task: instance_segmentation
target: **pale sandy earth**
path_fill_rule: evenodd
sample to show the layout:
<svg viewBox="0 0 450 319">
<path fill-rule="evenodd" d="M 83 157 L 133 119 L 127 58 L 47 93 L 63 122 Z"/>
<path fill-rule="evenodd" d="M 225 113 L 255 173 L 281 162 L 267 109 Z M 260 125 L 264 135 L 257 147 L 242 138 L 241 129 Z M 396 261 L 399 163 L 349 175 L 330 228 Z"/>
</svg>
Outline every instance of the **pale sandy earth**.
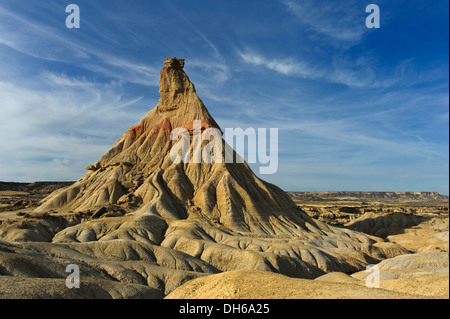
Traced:
<svg viewBox="0 0 450 319">
<path fill-rule="evenodd" d="M 364 282 L 348 279 L 344 274 L 339 278 L 318 279 L 314 280 L 296 279 L 273 273 L 254 271 L 233 271 L 196 279 L 189 282 L 178 288 L 165 298 L 170 299 L 405 299 L 418 298 L 422 299 L 430 297 L 439 298 L 448 298 L 449 279 L 448 275 L 440 277 L 420 277 L 414 280 L 382 281 L 380 288 L 367 288 Z"/>
</svg>

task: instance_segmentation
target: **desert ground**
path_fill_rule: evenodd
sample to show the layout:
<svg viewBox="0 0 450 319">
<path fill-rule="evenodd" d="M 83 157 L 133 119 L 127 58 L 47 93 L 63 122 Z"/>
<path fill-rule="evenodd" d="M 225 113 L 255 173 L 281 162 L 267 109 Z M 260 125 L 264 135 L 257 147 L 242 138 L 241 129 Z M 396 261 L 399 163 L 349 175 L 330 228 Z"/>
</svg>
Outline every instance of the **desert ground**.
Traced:
<svg viewBox="0 0 450 319">
<path fill-rule="evenodd" d="M 258 178 L 245 162 L 226 162 L 227 154 L 236 160 L 239 155 L 222 139 L 208 150 L 214 154 L 215 161 L 196 162 L 197 146 L 204 149 L 212 144 L 204 134 L 222 131 L 197 94 L 195 87 L 185 72 L 183 59 L 171 58 L 165 60 L 160 75 L 160 101 L 138 123 L 130 127 L 98 161 L 86 166 L 86 173 L 75 182 L 0 183 L 0 298 L 55 299 L 66 298 L 115 299 L 148 298 L 157 299 L 170 298 L 321 299 L 362 299 L 449 298 L 448 219 L 448 197 L 436 193 L 414 192 L 327 192 L 311 193 L 287 192 Z M 174 160 L 172 150 L 183 141 L 188 143 L 187 153 L 175 153 L 179 161 Z M 177 139 L 172 139 L 172 133 L 177 127 L 183 130 Z"/>
<path fill-rule="evenodd" d="M 5 263 L 5 252 L 23 254 L 16 244 L 10 243 L 10 247 L 4 237 L 9 225 L 20 223 L 25 227 L 34 222 L 46 222 L 44 217 L 32 214 L 43 199 L 57 189 L 72 185 L 74 182 L 0 183 L 0 227 L 2 262 L 0 277 L 1 291 L 1 298 L 156 298 L 179 299 L 370 299 L 410 299 L 449 298 L 448 249 L 448 202 L 444 198 L 415 200 L 411 197 L 402 199 L 390 200 L 351 197 L 345 196 L 331 198 L 325 194 L 315 193 L 314 198 L 307 198 L 294 192 L 290 194 L 296 204 L 313 218 L 332 225 L 356 230 L 380 237 L 385 241 L 396 243 L 408 250 L 404 255 L 386 259 L 378 263 L 381 272 L 379 288 L 367 288 L 365 279 L 370 274 L 364 270 L 350 273 L 332 271 L 311 279 L 297 278 L 271 271 L 247 270 L 214 271 L 210 274 L 186 281 L 182 280 L 170 289 L 168 294 L 148 287 L 145 283 L 123 285 L 120 280 L 108 278 L 91 278 L 81 285 L 80 289 L 68 289 L 65 285 L 65 273 L 61 271 L 57 276 L 28 270 L 20 273 L 6 270 Z M 91 219 L 94 212 L 86 212 L 76 223 Z M 106 215 L 123 214 L 119 209 L 111 207 Z M 51 230 L 47 238 L 41 240 L 48 243 L 54 235 Z M 53 216 L 64 216 L 54 212 L 47 217 L 49 222 Z M 31 259 L 21 256 L 26 263 Z M 26 241 L 25 237 L 18 242 Z"/>
</svg>

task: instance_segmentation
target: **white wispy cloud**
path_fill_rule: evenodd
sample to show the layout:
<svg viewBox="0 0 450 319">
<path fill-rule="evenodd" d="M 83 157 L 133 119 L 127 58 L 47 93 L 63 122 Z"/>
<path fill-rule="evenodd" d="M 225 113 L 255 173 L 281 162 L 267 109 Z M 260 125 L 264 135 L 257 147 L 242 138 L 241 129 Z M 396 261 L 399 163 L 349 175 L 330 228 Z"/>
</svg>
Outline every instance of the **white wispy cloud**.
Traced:
<svg viewBox="0 0 450 319">
<path fill-rule="evenodd" d="M 0 28 L 2 31 L 0 34 L 0 43 L 23 54 L 42 60 L 60 62 L 68 64 L 74 64 L 87 70 L 96 72 L 121 80 L 143 85 L 158 86 L 159 68 L 155 66 L 146 64 L 128 59 L 121 56 L 117 56 L 98 47 L 95 41 L 85 41 L 81 43 L 77 38 L 71 38 L 64 34 L 64 27 L 55 28 L 45 25 L 42 21 L 32 20 L 22 16 L 18 13 L 0 7 Z M 108 41 L 114 41 L 114 38 L 108 38 Z"/>
<path fill-rule="evenodd" d="M 261 66 L 273 71 L 286 75 L 299 75 L 306 78 L 310 78 L 314 79 L 323 76 L 322 72 L 313 69 L 306 64 L 296 61 L 292 58 L 281 59 L 273 58 L 275 59 L 270 59 L 263 56 L 261 54 L 246 50 L 246 52 L 237 52 L 244 62 L 248 63 L 254 66 Z"/>
<path fill-rule="evenodd" d="M 77 45 L 65 37 L 60 32 L 34 20 L 29 19 L 16 12 L 0 7 L 0 27 L 2 31 L 0 34 L 0 43 L 9 47 L 21 53 L 40 59 L 52 61 L 68 61 L 75 58 L 85 58 L 89 57 L 85 49 Z"/>
<path fill-rule="evenodd" d="M 135 107 L 145 102 L 142 97 L 134 97 L 125 94 L 120 82 L 98 83 L 87 80 L 83 77 L 79 78 L 46 72 L 40 78 L 46 85 L 38 87 L 27 87 L 8 82 L 0 81 L 0 96 L 2 96 L 0 126 L 0 148 L 2 152 L 0 170 L 0 180 L 16 180 L 32 176 L 36 179 L 65 179 L 84 174 L 84 166 L 96 161 L 114 142 L 120 134 L 137 122 L 147 112 Z"/>
<path fill-rule="evenodd" d="M 361 40 L 365 32 L 365 19 L 364 15 L 365 5 L 360 1 L 351 0 L 347 1 L 306 0 L 297 1 L 295 0 L 280 0 L 285 5 L 287 10 L 298 18 L 299 22 L 309 27 L 311 31 L 332 40 L 334 44 L 354 44 Z"/>
<path fill-rule="evenodd" d="M 350 87 L 356 87 L 371 86 L 375 84 L 373 80 L 374 76 L 374 72 L 369 65 L 365 64 L 359 59 L 355 61 L 336 57 L 330 67 L 321 69 L 317 67 L 314 68 L 310 66 L 315 64 L 298 61 L 293 57 L 284 59 L 272 58 L 268 58 L 253 50 L 247 50 L 244 52 L 237 52 L 244 62 L 252 66 L 261 67 L 288 76 L 299 76 L 305 79 L 318 80 L 323 80 L 346 85 Z"/>
<path fill-rule="evenodd" d="M 297 76 L 305 79 L 318 80 L 340 84 L 353 88 L 387 88 L 395 86 L 408 87 L 418 84 L 445 78 L 441 68 L 433 68 L 419 73 L 416 69 L 415 63 L 413 59 L 408 59 L 402 60 L 396 65 L 390 68 L 382 66 L 376 57 L 369 54 L 354 57 L 343 54 L 333 54 L 327 57 L 328 61 L 324 61 L 320 64 L 312 60 L 302 60 L 298 58 L 290 57 L 286 58 L 266 57 L 261 53 L 253 49 L 246 48 L 241 51 L 237 51 L 237 55 L 242 59 L 242 61 L 253 67 L 264 68 L 283 75 L 290 76 Z"/>
<path fill-rule="evenodd" d="M 207 61 L 196 58 L 190 58 L 187 62 L 186 68 L 186 72 L 191 69 L 195 70 L 197 76 L 201 82 L 201 85 L 207 87 L 218 83 L 222 83 L 228 81 L 231 77 L 231 72 L 227 65 L 224 64 L 222 59 L 216 60 L 215 59 Z"/>
</svg>

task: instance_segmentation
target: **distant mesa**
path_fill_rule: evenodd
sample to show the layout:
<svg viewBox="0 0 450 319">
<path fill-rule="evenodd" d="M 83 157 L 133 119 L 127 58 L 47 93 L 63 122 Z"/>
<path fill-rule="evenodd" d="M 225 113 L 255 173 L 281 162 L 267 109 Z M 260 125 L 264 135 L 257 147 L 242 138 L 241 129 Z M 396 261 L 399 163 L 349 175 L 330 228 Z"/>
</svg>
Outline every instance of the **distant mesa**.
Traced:
<svg viewBox="0 0 450 319">
<path fill-rule="evenodd" d="M 400 202 L 405 201 L 440 202 L 449 202 L 449 196 L 439 194 L 438 192 L 381 192 L 359 191 L 318 191 L 316 192 L 287 192 L 291 197 L 298 200 L 303 199 L 343 199 L 366 200 L 375 201 L 373 200 L 386 201 L 396 201 Z"/>
</svg>

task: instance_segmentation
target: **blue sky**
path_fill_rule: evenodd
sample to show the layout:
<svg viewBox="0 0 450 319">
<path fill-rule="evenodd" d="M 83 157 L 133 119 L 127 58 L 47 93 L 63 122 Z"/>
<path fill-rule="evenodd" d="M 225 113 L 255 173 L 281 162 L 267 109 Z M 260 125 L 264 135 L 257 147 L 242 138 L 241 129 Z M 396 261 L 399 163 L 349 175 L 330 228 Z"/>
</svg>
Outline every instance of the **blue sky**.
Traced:
<svg viewBox="0 0 450 319">
<path fill-rule="evenodd" d="M 285 190 L 310 191 L 326 190 L 371 191 L 436 191 L 449 194 L 449 62 L 449 2 L 445 0 L 426 1 L 410 0 L 354 0 L 338 1 L 326 0 L 201 1 L 87 0 L 55 1 L 0 0 L 0 180 L 17 181 L 53 180 L 78 180 L 85 172 L 85 166 L 93 163 L 104 154 L 123 132 L 136 123 L 157 104 L 159 73 L 165 58 L 174 56 L 187 59 L 185 69 L 210 112 L 222 128 L 279 128 L 279 168 L 277 174 L 259 176 Z M 81 9 L 81 29 L 66 29 L 65 6 L 76 3 Z M 381 29 L 367 29 L 365 6 L 372 3 L 379 5 L 381 13 Z"/>
</svg>

